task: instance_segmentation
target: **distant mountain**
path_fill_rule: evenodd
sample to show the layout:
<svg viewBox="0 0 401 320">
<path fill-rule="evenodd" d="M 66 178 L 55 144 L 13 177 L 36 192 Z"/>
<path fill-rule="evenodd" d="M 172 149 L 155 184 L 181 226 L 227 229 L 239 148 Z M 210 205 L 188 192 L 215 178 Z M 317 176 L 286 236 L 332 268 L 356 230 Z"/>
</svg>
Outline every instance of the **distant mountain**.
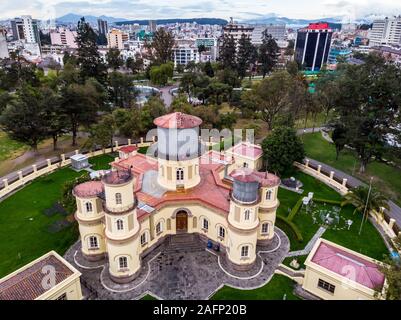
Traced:
<svg viewBox="0 0 401 320">
<path fill-rule="evenodd" d="M 294 19 L 285 17 L 281 17 L 273 13 L 271 13 L 266 15 L 252 19 L 245 20 L 241 21 L 242 23 L 257 24 L 284 24 L 288 25 L 301 26 L 306 25 L 310 23 L 322 22 L 326 22 L 335 24 L 348 23 L 355 23 L 362 24 L 366 23 L 370 24 L 374 20 L 378 18 L 382 18 L 382 16 L 375 15 L 373 14 L 353 20 L 348 17 L 341 16 L 324 18 L 316 19 Z"/>
<path fill-rule="evenodd" d="M 281 24 L 301 26 L 310 24 L 311 23 L 321 22 L 322 21 L 332 23 L 341 23 L 342 18 L 340 17 L 335 17 L 316 19 L 294 19 L 285 17 L 281 17 L 274 14 L 268 14 L 268 15 L 261 17 L 256 18 L 242 21 L 243 23 L 254 24 Z"/>
<path fill-rule="evenodd" d="M 96 24 L 98 19 L 101 19 L 106 21 L 110 24 L 112 24 L 116 22 L 120 22 L 126 20 L 123 18 L 117 18 L 105 16 L 103 15 L 98 17 L 90 15 L 84 15 L 85 19 L 85 20 L 91 24 Z M 81 18 L 83 15 L 79 15 L 71 13 L 58 18 L 56 18 L 56 22 L 62 24 L 68 24 L 72 23 L 76 24 Z"/>
<path fill-rule="evenodd" d="M 159 24 L 185 23 L 192 23 L 196 22 L 197 24 L 206 25 L 204 24 L 217 25 L 225 25 L 229 22 L 227 20 L 216 18 L 194 18 L 180 19 L 176 18 L 178 19 L 155 19 L 156 23 Z M 122 21 L 116 22 L 117 25 L 128 24 L 132 24 L 147 25 L 149 22 L 149 20 L 124 20 L 126 21 Z"/>
</svg>

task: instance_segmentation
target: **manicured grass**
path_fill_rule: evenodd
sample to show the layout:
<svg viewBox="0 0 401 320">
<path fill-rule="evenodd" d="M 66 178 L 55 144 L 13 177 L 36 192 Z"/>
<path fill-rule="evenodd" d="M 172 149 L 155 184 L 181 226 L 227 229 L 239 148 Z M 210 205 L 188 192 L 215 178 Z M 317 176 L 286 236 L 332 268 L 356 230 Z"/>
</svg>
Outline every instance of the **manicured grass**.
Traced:
<svg viewBox="0 0 401 320">
<path fill-rule="evenodd" d="M 296 259 L 300 265 L 300 268 L 297 270 L 304 269 L 305 267 L 304 263 L 306 260 L 308 255 L 304 255 L 302 256 L 292 257 L 288 257 L 284 259 L 283 264 L 291 268 L 290 264 L 292 261 L 292 260 Z"/>
<path fill-rule="evenodd" d="M 57 214 L 50 217 L 44 214 L 45 210 L 51 208 L 61 197 L 61 188 L 64 182 L 81 175 L 68 168 L 63 168 L 49 175 L 39 178 L 13 195 L 9 197 L 0 203 L 0 278 L 51 250 L 55 250 L 62 255 L 78 238 L 78 232 L 76 222 L 66 228 L 58 232 L 54 233 L 49 232 L 48 228 L 56 221 L 65 219 L 65 215 Z"/>
<path fill-rule="evenodd" d="M 159 300 L 153 296 L 149 294 L 146 295 L 139 300 Z"/>
<path fill-rule="evenodd" d="M 310 192 L 314 192 L 314 197 L 319 198 L 335 200 L 340 200 L 341 196 L 335 191 L 313 177 L 297 171 L 292 176 L 304 183 L 302 188 L 304 191 L 302 195 L 279 187 L 278 197 L 280 202 L 281 203 L 276 213 L 286 218 L 293 207 L 294 207 L 300 197 L 304 197 Z M 295 235 L 291 229 L 279 221 L 277 222 L 277 226 L 286 233 L 290 240 L 291 251 L 302 250 L 307 244 L 319 228 L 319 224 L 313 224 L 311 216 L 306 216 L 299 213 L 293 218 L 292 222 L 295 223 L 300 230 L 303 238 L 302 242 L 297 241 Z"/>
<path fill-rule="evenodd" d="M 145 154 L 146 154 L 149 147 L 141 147 L 138 149 L 138 153 Z"/>
<path fill-rule="evenodd" d="M 354 176 L 365 182 L 369 182 L 370 177 L 374 177 L 373 184 L 393 200 L 399 204 L 401 204 L 401 170 L 381 162 L 374 161 L 368 164 L 365 174 L 359 174 L 359 163 L 353 151 L 349 149 L 345 149 L 341 152 L 338 161 L 336 158 L 335 146 L 326 141 L 321 135 L 321 133 L 315 133 L 313 134 L 306 134 L 301 137 L 304 143 L 306 155 L 311 158 L 325 163 L 331 166 Z"/>
<path fill-rule="evenodd" d="M 388 250 L 383 239 L 373 224 L 369 221 L 364 223 L 361 234 L 358 235 L 362 219 L 362 214 L 358 213 L 353 214 L 354 207 L 350 206 L 342 207 L 341 214 L 346 220 L 351 219 L 353 222 L 349 230 L 335 230 L 329 229 L 324 233 L 322 237 L 333 242 L 370 257 L 379 260 L 383 260 L 384 256 L 389 254 Z"/>
<path fill-rule="evenodd" d="M 96 157 L 90 158 L 89 161 L 92 166 L 91 168 L 94 170 L 105 170 L 110 169 L 110 163 L 113 162 L 115 157 L 114 158 L 113 154 L 105 154 Z"/>
<path fill-rule="evenodd" d="M 294 286 L 295 282 L 288 278 L 284 276 L 280 275 L 274 275 L 270 282 L 264 286 L 260 288 L 252 290 L 240 290 L 225 286 L 217 292 L 211 297 L 211 300 L 283 300 L 285 294 L 287 300 L 300 300 L 300 298 L 293 294 Z"/>
<path fill-rule="evenodd" d="M 28 147 L 28 146 L 22 143 L 16 141 L 12 139 L 5 133 L 1 131 L 0 132 L 0 161 L 3 161 L 7 159 L 13 158 L 19 155 L 29 148 Z"/>
</svg>

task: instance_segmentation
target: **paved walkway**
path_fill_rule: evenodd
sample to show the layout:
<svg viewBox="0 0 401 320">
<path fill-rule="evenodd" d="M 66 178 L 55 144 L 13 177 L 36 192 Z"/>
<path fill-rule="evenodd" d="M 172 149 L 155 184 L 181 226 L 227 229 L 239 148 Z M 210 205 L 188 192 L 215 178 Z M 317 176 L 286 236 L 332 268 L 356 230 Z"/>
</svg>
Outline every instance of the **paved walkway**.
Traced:
<svg viewBox="0 0 401 320">
<path fill-rule="evenodd" d="M 275 270 L 287 254 L 289 250 L 289 241 L 287 237 L 280 229 L 276 228 L 276 236 L 270 245 L 265 247 L 258 247 L 258 258 L 254 268 L 250 271 L 232 274 L 233 271 L 224 269 L 225 265 L 221 261 L 219 256 L 206 250 L 204 242 L 188 243 L 188 250 L 182 248 L 178 249 L 167 240 L 142 260 L 143 267 L 137 279 L 128 284 L 116 284 L 109 279 L 107 261 L 89 262 L 82 258 L 79 241 L 66 252 L 65 258 L 82 272 L 81 281 L 90 294 L 90 299 L 123 299 L 127 300 L 138 299 L 148 292 L 162 299 L 207 299 L 224 285 L 242 289 L 252 289 L 260 287 L 269 282 Z"/>
<path fill-rule="evenodd" d="M 308 243 L 303 250 L 289 252 L 287 256 L 288 257 L 293 257 L 306 255 L 310 253 L 313 247 L 317 241 L 323 234 L 326 230 L 326 228 L 321 226 L 312 238 Z"/>
</svg>

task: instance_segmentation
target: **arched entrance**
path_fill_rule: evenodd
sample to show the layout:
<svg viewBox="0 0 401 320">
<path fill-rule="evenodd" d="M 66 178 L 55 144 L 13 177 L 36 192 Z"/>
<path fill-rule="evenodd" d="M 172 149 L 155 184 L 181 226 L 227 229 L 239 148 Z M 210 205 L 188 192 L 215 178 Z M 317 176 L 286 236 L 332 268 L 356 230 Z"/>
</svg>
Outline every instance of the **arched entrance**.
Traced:
<svg viewBox="0 0 401 320">
<path fill-rule="evenodd" d="M 177 233 L 180 233 L 187 232 L 188 228 L 188 214 L 186 211 L 182 210 L 176 213 L 176 229 Z"/>
</svg>

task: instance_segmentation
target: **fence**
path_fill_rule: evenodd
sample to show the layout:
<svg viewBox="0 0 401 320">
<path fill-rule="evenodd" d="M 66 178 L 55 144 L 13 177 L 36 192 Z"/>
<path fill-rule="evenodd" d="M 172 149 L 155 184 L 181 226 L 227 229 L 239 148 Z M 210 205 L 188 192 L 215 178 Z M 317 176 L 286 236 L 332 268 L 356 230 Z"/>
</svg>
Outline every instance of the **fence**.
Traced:
<svg viewBox="0 0 401 320">
<path fill-rule="evenodd" d="M 27 183 L 39 177 L 55 171 L 57 169 L 70 165 L 71 163 L 70 157 L 75 154 L 81 153 L 87 155 L 88 158 L 110 153 L 121 146 L 134 145 L 141 147 L 148 147 L 155 142 L 155 138 L 151 141 L 145 141 L 142 137 L 138 143 L 132 143 L 130 138 L 124 143 L 120 143 L 116 141 L 113 147 L 109 146 L 108 148 L 97 148 L 94 150 L 76 150 L 73 152 L 48 159 L 44 162 L 34 164 L 8 176 L 8 178 L 3 178 L 0 187 L 0 200 L 16 190 L 22 187 Z"/>
<path fill-rule="evenodd" d="M 347 183 L 347 179 L 345 178 L 341 180 L 335 176 L 335 171 L 331 171 L 328 173 L 323 171 L 321 165 L 314 167 L 310 164 L 309 160 L 307 159 L 304 164 L 296 163 L 293 165 L 301 171 L 315 178 L 329 186 L 337 191 L 342 195 L 344 195 L 349 191 L 350 187 Z M 395 238 L 400 232 L 399 227 L 395 224 L 396 220 L 388 216 L 387 212 L 381 211 L 383 212 L 371 212 L 370 214 L 380 226 L 387 236 L 391 239 Z"/>
</svg>

